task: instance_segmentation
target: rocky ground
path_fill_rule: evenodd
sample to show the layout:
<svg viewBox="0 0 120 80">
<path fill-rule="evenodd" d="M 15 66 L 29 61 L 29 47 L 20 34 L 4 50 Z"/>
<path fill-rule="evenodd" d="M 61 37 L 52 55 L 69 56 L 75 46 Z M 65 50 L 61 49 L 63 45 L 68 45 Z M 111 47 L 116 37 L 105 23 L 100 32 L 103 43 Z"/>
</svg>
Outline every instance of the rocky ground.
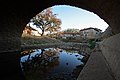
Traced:
<svg viewBox="0 0 120 80">
<path fill-rule="evenodd" d="M 64 43 L 62 41 L 52 38 L 50 38 L 46 36 L 39 37 L 35 36 L 23 36 L 25 37 L 21 37 L 21 45 L 37 45 L 42 44 L 55 43 Z"/>
</svg>

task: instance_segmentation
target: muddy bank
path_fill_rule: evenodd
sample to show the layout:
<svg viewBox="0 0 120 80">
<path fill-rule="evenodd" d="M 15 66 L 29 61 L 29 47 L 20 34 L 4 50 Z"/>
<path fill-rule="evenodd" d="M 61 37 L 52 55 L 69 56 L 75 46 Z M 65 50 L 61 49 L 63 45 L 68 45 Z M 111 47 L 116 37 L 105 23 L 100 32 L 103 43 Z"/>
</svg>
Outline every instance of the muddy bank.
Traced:
<svg viewBox="0 0 120 80">
<path fill-rule="evenodd" d="M 48 44 L 43 44 L 29 45 L 21 45 L 21 50 L 26 50 L 33 49 L 37 49 L 50 48 L 57 48 L 70 49 L 79 49 L 88 48 L 88 44 L 84 43 L 50 43 Z"/>
</svg>

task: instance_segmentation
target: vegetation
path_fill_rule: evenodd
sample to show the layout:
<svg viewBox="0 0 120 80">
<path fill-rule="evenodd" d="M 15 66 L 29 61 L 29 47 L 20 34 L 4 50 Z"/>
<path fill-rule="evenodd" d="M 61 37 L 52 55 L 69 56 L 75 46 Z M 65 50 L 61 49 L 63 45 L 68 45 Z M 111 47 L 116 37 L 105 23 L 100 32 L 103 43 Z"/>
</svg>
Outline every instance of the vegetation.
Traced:
<svg viewBox="0 0 120 80">
<path fill-rule="evenodd" d="M 70 42 L 79 43 L 83 42 L 79 39 L 78 39 L 71 37 L 69 37 L 65 39 L 64 38 L 60 38 L 58 39 L 64 42 Z"/>
<path fill-rule="evenodd" d="M 63 31 L 66 32 L 77 33 L 79 32 L 79 29 L 71 28 L 69 28 Z"/>
<path fill-rule="evenodd" d="M 51 33 L 59 31 L 61 29 L 60 24 L 61 26 L 61 20 L 57 18 L 57 14 L 53 14 L 52 9 L 50 8 L 47 9 L 38 14 L 34 17 L 33 18 L 32 20 L 31 18 L 31 24 L 32 22 L 35 26 L 36 24 L 36 27 L 41 29 L 42 33 L 41 36 L 43 36 L 46 31 L 50 33 L 51 35 Z"/>
<path fill-rule="evenodd" d="M 62 41 L 52 38 L 45 36 L 40 37 L 34 36 L 24 36 L 26 37 L 22 37 L 21 40 L 21 45 L 37 45 L 42 44 L 55 43 L 62 43 Z"/>
<path fill-rule="evenodd" d="M 89 43 L 89 47 L 90 49 L 94 49 L 96 44 L 96 41 L 93 39 L 91 39 L 87 42 Z"/>
</svg>

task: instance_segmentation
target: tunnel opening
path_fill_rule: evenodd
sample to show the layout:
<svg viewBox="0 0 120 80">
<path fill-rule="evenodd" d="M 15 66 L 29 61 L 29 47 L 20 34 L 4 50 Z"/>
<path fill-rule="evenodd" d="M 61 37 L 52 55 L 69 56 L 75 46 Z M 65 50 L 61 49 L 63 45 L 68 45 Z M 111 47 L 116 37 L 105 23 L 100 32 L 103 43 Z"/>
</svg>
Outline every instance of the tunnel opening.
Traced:
<svg viewBox="0 0 120 80">
<path fill-rule="evenodd" d="M 21 59 L 22 66 L 24 75 L 26 76 L 28 80 L 32 78 L 36 80 L 42 78 L 46 80 L 47 79 L 67 79 L 67 80 L 71 78 L 72 80 L 77 78 L 80 72 L 85 65 L 90 55 L 91 51 L 94 47 L 94 45 L 93 41 L 99 42 L 102 41 L 101 36 L 101 34 L 105 31 L 108 26 L 109 25 L 102 20 L 100 21 L 103 21 L 106 28 L 102 29 L 104 30 L 99 29 L 96 27 L 91 27 L 91 25 L 97 25 L 99 20 L 96 19 L 96 22 L 90 22 L 94 24 L 85 23 L 88 24 L 86 28 L 82 27 L 83 28 L 79 29 L 78 28 L 80 25 L 77 24 L 77 28 L 68 28 L 63 30 L 59 30 L 62 28 L 58 26 L 58 32 L 57 29 L 54 33 L 54 28 L 53 29 L 53 30 L 48 28 L 53 26 L 54 27 L 54 22 L 52 20 L 48 20 L 51 18 L 52 10 L 53 6 L 44 10 L 45 13 L 44 14 L 42 13 L 41 12 L 34 17 L 29 21 L 32 21 L 28 23 L 24 29 L 21 37 L 22 39 L 22 50 L 21 54 L 24 56 Z M 43 57 L 41 57 L 43 53 L 46 54 L 45 51 L 50 50 L 49 52 L 55 50 L 55 51 L 59 49 L 64 49 L 62 54 L 66 53 L 72 55 L 72 53 L 65 51 L 66 49 L 69 50 L 76 51 L 76 49 L 78 54 L 77 54 L 73 52 L 74 58 L 75 56 L 79 56 L 83 57 L 80 59 L 80 57 L 76 59 L 83 61 L 84 62 L 79 65 L 77 65 L 77 66 L 72 73 L 74 73 L 74 75 L 66 71 L 67 73 L 64 72 L 64 71 L 60 74 L 60 71 L 62 71 L 62 67 L 58 69 L 54 70 L 54 67 L 56 67 L 57 63 L 55 62 L 53 66 L 53 67 L 50 67 L 49 63 L 43 62 L 44 66 L 42 65 L 41 65 L 43 60 L 39 60 L 45 58 L 45 56 Z M 51 24 L 49 23 L 50 24 L 45 26 L 49 27 L 43 32 L 48 32 L 46 34 L 42 32 L 42 28 L 44 28 L 45 27 L 40 25 L 44 24 L 48 24 L 46 23 L 50 21 L 52 22 Z M 63 5 L 65 8 L 69 7 L 74 9 L 75 8 L 79 10 L 79 8 L 66 5 Z M 91 15 L 90 20 L 86 21 L 88 19 L 88 17 L 86 17 L 87 19 L 83 21 L 89 22 L 90 21 L 91 21 L 93 16 L 92 17 Z M 89 14 L 91 13 L 86 11 L 86 14 L 84 13 L 84 9 L 82 15 L 85 15 Z M 57 19 L 56 14 L 53 14 L 52 17 Z M 58 59 L 57 59 L 59 63 L 63 63 L 66 61 L 62 62 Z M 61 47 L 61 44 L 64 45 L 66 44 L 68 46 L 65 46 Z M 38 58 L 37 62 L 34 62 L 35 57 L 36 59 Z M 72 64 L 69 62 L 64 63 L 68 66 L 69 63 Z M 79 46 L 77 47 L 76 47 L 73 45 L 78 44 Z M 74 22 L 78 20 L 79 19 L 73 19 Z M 49 68 L 53 68 L 53 72 L 51 73 L 51 69 Z M 45 72 L 46 67 L 48 68 L 47 72 Z M 80 43 L 86 44 L 81 46 L 79 44 L 82 44 Z M 92 46 L 90 48 L 87 44 L 89 44 Z M 37 76 L 39 73 L 42 77 L 38 76 L 40 77 Z M 66 33 L 69 33 L 67 37 L 66 35 L 65 37 Z M 76 13 L 78 14 L 77 16 L 78 18 L 80 14 Z M 62 19 L 60 23 L 64 23 L 62 21 Z M 99 23 L 99 25 L 103 26 L 103 25 Z M 47 42 L 51 40 L 53 42 Z M 32 72 L 34 72 L 34 76 L 31 75 L 33 75 Z M 65 11 L 64 15 L 67 14 Z M 52 58 L 55 56 L 53 55 L 51 58 Z M 35 66 L 39 65 L 38 67 L 35 67 Z M 38 22 L 33 22 L 36 21 L 37 21 L 38 19 Z M 62 5 L 58 5 L 61 7 Z M 92 15 L 94 14 L 92 13 L 90 14 Z M 68 54 L 66 57 L 69 56 Z M 31 68 L 29 67 L 33 67 L 34 68 Z M 35 70 L 37 68 L 37 69 L 38 71 Z M 50 74 L 53 74 L 54 75 L 50 75 Z M 62 10 L 63 8 L 63 7 L 61 8 Z M 71 20 L 73 18 L 72 16 Z M 78 22 L 79 24 L 81 23 L 79 22 Z M 64 36 L 62 36 L 60 35 L 64 35 Z M 69 44 L 73 43 L 72 44 L 72 45 Z M 62 51 L 63 50 L 59 51 L 62 52 Z M 60 54 L 59 58 L 61 56 Z M 74 63 L 78 62 L 76 61 L 77 62 L 73 62 Z M 39 67 L 40 70 L 38 70 Z M 58 76 L 58 75 L 60 75 L 62 76 Z M 75 39 L 78 38 L 77 40 Z M 50 44 L 52 43 L 53 45 Z M 43 68 L 40 67 L 45 67 Z M 72 71 L 70 70 L 69 70 L 68 71 Z M 66 78 L 64 77 L 67 76 Z M 73 15 L 75 15 L 74 13 Z M 95 15 L 94 17 L 96 17 Z M 67 20 L 69 20 L 68 18 Z M 65 35 L 63 34 L 65 33 Z M 45 41 L 46 39 L 46 43 Z M 92 44 L 93 42 L 93 46 Z M 54 62 L 54 60 L 52 61 Z M 70 61 L 72 62 L 72 60 Z M 65 69 L 67 70 L 67 68 Z M 45 11 L 46 10 L 46 13 Z M 33 20 L 34 18 L 34 21 Z M 50 31 L 51 30 L 53 31 Z M 55 60 L 56 61 L 56 58 Z M 29 68 L 31 69 L 28 69 Z M 30 77 L 31 76 L 33 77 Z"/>
<path fill-rule="evenodd" d="M 74 19 L 74 17 L 71 17 L 72 14 L 69 15 L 67 16 L 67 18 L 64 18 L 62 17 L 64 19 L 64 21 L 62 19 L 61 22 L 59 21 L 59 24 L 60 26 L 58 27 L 58 31 L 57 28 L 55 29 L 51 27 L 48 27 L 51 26 L 51 25 L 54 26 L 53 24 L 55 23 L 51 22 L 52 23 L 47 25 L 48 28 L 42 30 L 43 27 L 42 26 L 38 27 L 39 25 L 41 25 L 41 23 L 45 24 L 44 22 L 45 20 L 43 22 L 36 24 L 34 19 L 34 22 L 33 22 L 33 18 L 35 19 L 36 18 L 36 21 L 38 17 L 40 17 L 41 14 L 40 13 L 35 16 L 35 17 L 32 18 L 32 19 L 30 19 L 30 22 L 28 22 L 24 29 L 23 29 L 21 37 L 32 36 L 34 37 L 35 36 L 36 37 L 42 36 L 41 34 L 45 34 L 43 36 L 48 36 L 48 37 L 51 37 L 56 39 L 59 38 L 57 36 L 61 36 L 59 34 L 62 34 L 63 33 L 64 34 L 65 32 L 67 32 L 67 31 L 70 32 L 71 31 L 71 34 L 73 30 L 73 33 L 75 33 L 83 37 L 85 37 L 85 34 L 86 36 L 91 36 L 89 34 L 94 35 L 94 38 L 95 38 L 95 36 L 98 36 L 96 34 L 99 34 L 100 33 L 103 34 L 107 29 L 108 31 L 111 30 L 111 32 L 110 33 L 108 33 L 108 36 L 111 36 L 115 34 L 112 32 L 112 30 L 110 27 L 104 20 L 100 18 L 100 17 L 92 12 L 89 12 L 89 11 L 83 10 L 83 9 L 79 10 L 80 8 L 77 7 L 74 7 L 69 5 L 56 5 L 57 6 L 56 8 L 58 7 L 59 8 L 59 6 L 62 6 L 67 8 L 67 7 L 69 8 L 72 7 L 73 9 L 76 8 L 76 14 L 77 12 L 81 11 L 82 14 L 79 13 L 79 15 L 83 15 L 84 17 L 82 17 L 82 19 L 80 19 L 78 18 L 78 19 Z M 96 30 L 96 32 L 91 32 L 90 34 L 89 31 L 87 32 L 87 30 L 91 29 Z M 50 9 L 54 8 L 54 6 L 53 7 L 49 7 L 48 12 L 53 13 L 52 11 L 50 12 Z M 58 17 L 61 17 L 61 16 L 58 16 L 58 14 L 56 13 L 51 16 L 55 16 L 55 17 L 58 16 Z M 86 14 L 89 14 L 92 16 L 88 17 L 88 20 L 87 17 L 85 17 L 85 16 L 90 16 Z M 70 24 L 70 23 L 72 23 L 72 18 L 73 18 L 74 20 L 73 20 L 73 24 Z M 21 43 L 23 45 L 27 43 L 24 43 L 21 41 Z M 66 13 L 63 13 L 61 12 L 62 15 Z M 69 19 L 71 19 L 71 21 L 68 21 Z M 80 20 L 82 20 L 83 19 L 83 22 L 82 21 L 80 22 Z M 77 14 L 76 16 L 80 17 Z M 102 38 L 104 35 L 101 35 Z M 92 19 L 92 17 L 96 17 Z M 101 31 L 97 33 L 97 31 Z M 68 17 L 71 17 L 71 18 L 68 18 Z M 86 19 L 83 19 L 85 17 Z M 66 22 L 65 22 L 65 19 L 66 19 Z M 68 23 L 68 24 L 65 24 L 65 23 Z M 64 27 L 61 27 L 61 26 L 64 26 Z M 73 35 L 72 37 L 74 36 L 74 34 Z M 44 12 L 45 10 L 43 10 Z M 68 15 L 69 13 L 67 13 Z M 44 17 L 43 19 L 45 19 Z M 76 23 L 74 23 L 75 21 Z M 68 24 L 70 24 L 69 26 Z M 66 25 L 68 25 L 67 27 Z M 50 28 L 52 29 L 50 30 Z M 86 30 L 85 32 L 84 30 Z M 43 33 L 43 31 L 45 32 Z M 30 44 L 29 42 L 28 44 Z M 69 27 L 72 26 L 72 27 Z M 68 38 L 71 39 L 71 38 Z M 71 10 L 73 10 L 71 9 Z M 77 10 L 78 9 L 78 11 Z M 68 12 L 66 11 L 66 12 Z M 46 16 L 44 15 L 44 16 Z M 84 15 L 86 15 L 84 16 Z M 47 16 L 47 17 L 49 17 Z M 56 19 L 57 20 L 57 18 Z M 92 39 L 92 37 L 91 38 Z M 34 44 L 34 42 L 33 43 Z M 62 8 L 61 9 L 62 9 Z M 46 12 L 47 13 L 47 12 Z M 60 12 L 59 13 L 60 13 Z M 74 12 L 73 12 L 74 13 Z M 76 17 L 77 18 L 77 17 Z M 42 19 L 42 18 L 41 19 Z M 58 18 L 59 19 L 59 18 Z M 68 19 L 67 18 L 68 18 Z M 91 19 L 90 19 L 91 18 Z M 79 21 L 78 21 L 79 20 Z M 95 21 L 96 20 L 96 21 Z M 39 21 L 38 22 L 39 22 Z M 68 21 L 68 22 L 67 21 Z M 86 22 L 86 23 L 85 23 Z M 47 24 L 47 23 L 46 24 Z M 79 25 L 78 25 L 79 24 Z M 74 26 L 74 27 L 73 27 Z M 66 28 L 65 28 L 66 27 Z M 70 28 L 70 29 L 69 29 Z M 98 29 L 97 29 L 98 28 Z M 63 30 L 64 29 L 64 30 Z M 67 29 L 68 29 L 68 30 Z M 56 31 L 55 30 L 56 30 Z M 91 30 L 92 31 L 92 30 Z M 83 32 L 82 32 L 83 31 Z M 53 33 L 53 34 L 52 34 Z M 89 33 L 89 34 L 88 34 Z M 104 38 L 103 38 L 104 39 Z M 44 41 L 43 41 L 44 42 Z"/>
<path fill-rule="evenodd" d="M 102 45 L 101 51 L 102 49 L 102 53 L 110 67 L 112 72 L 114 72 L 110 74 L 113 74 L 116 79 L 117 80 L 119 80 L 120 79 L 119 75 L 120 71 L 119 64 L 120 66 L 119 60 L 120 62 L 119 55 L 119 46 L 120 30 L 119 26 L 120 16 L 119 12 L 120 4 L 119 6 L 120 2 L 119 0 L 112 1 L 114 0 L 94 0 L 88 1 L 86 0 L 82 1 L 77 0 L 77 1 L 66 0 L 65 2 L 64 0 L 58 1 L 59 0 L 53 1 L 46 0 L 40 1 L 37 0 L 33 1 L 28 1 L 27 4 L 25 2 L 21 1 L 19 1 L 16 3 L 9 4 L 5 2 L 5 5 L 1 5 L 1 9 L 2 15 L 0 16 L 1 18 L 1 22 L 2 29 L 0 29 L 0 49 L 0 53 L 6 54 L 6 53 L 10 54 L 15 51 L 19 51 L 21 50 L 20 39 L 24 26 L 28 23 L 30 18 L 35 14 L 40 11 L 41 11 L 47 7 L 52 6 L 50 5 L 64 4 L 68 4 L 80 7 L 89 11 L 91 11 L 97 14 L 109 24 L 112 30 L 113 34 L 113 36 L 107 38 L 103 41 L 102 42 L 101 47 Z M 19 80 L 20 75 L 20 73 L 16 79 L 14 76 L 16 74 L 12 74 L 10 73 L 13 73 L 12 70 L 11 70 L 6 67 L 7 69 L 8 70 L 4 70 L 7 72 L 4 76 L 4 73 L 1 78 L 6 80 L 6 78 L 12 79 Z M 7 62 L 6 60 L 10 60 L 6 58 L 3 59 L 2 54 L 1 56 L 2 58 L 1 62 L 2 60 L 4 64 L 4 60 Z M 11 63 L 15 65 L 10 68 L 12 69 L 17 67 L 14 62 Z M 10 64 L 9 64 L 2 65 L 5 66 L 10 66 Z M 22 2 L 22 6 L 17 3 L 21 2 L 20 3 Z M 16 72 L 14 73 L 19 73 L 20 69 Z M 7 57 L 12 59 L 14 58 L 12 57 Z M 1 71 L 4 72 L 3 67 Z M 100 80 L 106 79 L 105 77 L 102 79 Z M 9 76 L 8 78 L 5 75 Z M 97 76 L 100 77 L 101 79 L 101 76 Z M 9 12 L 9 16 L 8 14 Z M 108 80 L 110 80 L 109 78 Z M 109 29 L 108 30 L 109 32 Z"/>
</svg>

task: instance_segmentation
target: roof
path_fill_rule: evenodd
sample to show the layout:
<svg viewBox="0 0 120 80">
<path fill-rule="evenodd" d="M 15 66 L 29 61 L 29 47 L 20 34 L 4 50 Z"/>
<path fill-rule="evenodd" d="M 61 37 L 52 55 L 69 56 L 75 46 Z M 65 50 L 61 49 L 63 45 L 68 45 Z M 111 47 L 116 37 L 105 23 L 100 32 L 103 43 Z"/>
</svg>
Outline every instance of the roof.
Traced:
<svg viewBox="0 0 120 80">
<path fill-rule="evenodd" d="M 27 29 L 37 31 L 37 30 L 29 26 L 24 27 L 27 28 Z"/>
<path fill-rule="evenodd" d="M 97 31 L 103 31 L 101 29 L 89 27 L 90 28 L 86 28 L 79 30 L 81 31 L 93 29 Z"/>
</svg>

